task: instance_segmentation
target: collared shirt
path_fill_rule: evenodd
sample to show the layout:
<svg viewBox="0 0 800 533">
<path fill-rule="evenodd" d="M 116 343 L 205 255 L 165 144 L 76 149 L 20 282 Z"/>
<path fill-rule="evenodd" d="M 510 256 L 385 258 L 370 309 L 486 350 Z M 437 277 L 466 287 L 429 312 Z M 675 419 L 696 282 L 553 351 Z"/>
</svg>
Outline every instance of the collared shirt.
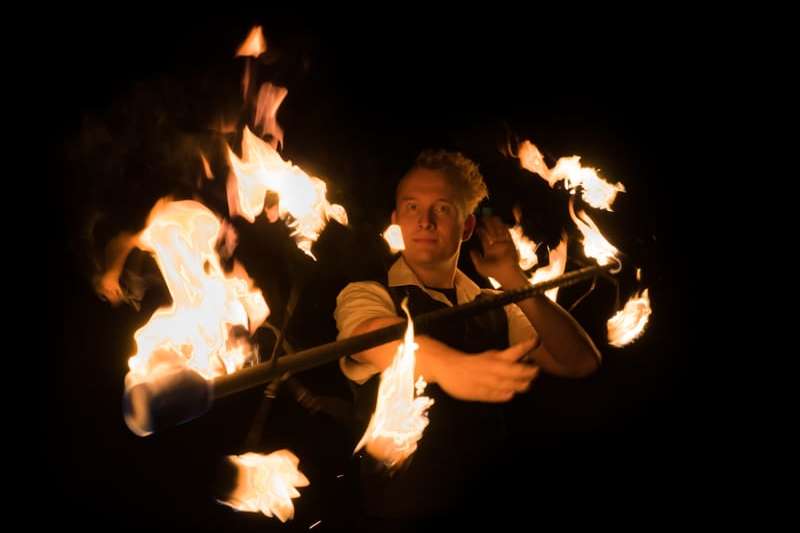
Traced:
<svg viewBox="0 0 800 533">
<path fill-rule="evenodd" d="M 354 335 L 354 330 L 366 321 L 381 318 L 393 318 L 398 316 L 393 301 L 386 288 L 378 282 L 365 281 L 348 284 L 339 294 L 334 315 L 339 332 L 338 339 L 348 338 Z M 412 285 L 417 286 L 433 299 L 450 307 L 454 304 L 448 300 L 443 293 L 423 285 L 401 256 L 397 259 L 388 272 L 388 283 L 389 287 Z M 536 335 L 536 331 L 519 307 L 515 304 L 510 304 L 504 307 L 508 320 L 508 338 L 510 346 Z M 341 371 L 352 381 L 361 384 L 380 371 L 376 366 L 366 362 L 357 361 L 351 357 L 344 357 L 339 360 Z M 455 275 L 454 283 L 458 305 L 469 302 L 482 293 L 495 295 L 501 291 L 480 288 L 467 276 L 457 269 Z"/>
</svg>

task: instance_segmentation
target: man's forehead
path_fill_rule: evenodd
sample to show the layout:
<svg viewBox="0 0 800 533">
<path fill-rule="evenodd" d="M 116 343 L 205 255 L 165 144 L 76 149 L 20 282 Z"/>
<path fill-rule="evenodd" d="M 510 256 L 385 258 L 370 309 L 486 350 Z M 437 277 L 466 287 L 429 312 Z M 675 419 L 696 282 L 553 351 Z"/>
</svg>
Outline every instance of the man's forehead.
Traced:
<svg viewBox="0 0 800 533">
<path fill-rule="evenodd" d="M 427 169 L 415 169 L 405 176 L 398 185 L 397 196 L 399 200 L 420 196 L 427 196 L 431 195 L 439 197 L 446 200 L 455 201 L 456 195 L 454 188 L 448 179 L 439 171 Z"/>
</svg>

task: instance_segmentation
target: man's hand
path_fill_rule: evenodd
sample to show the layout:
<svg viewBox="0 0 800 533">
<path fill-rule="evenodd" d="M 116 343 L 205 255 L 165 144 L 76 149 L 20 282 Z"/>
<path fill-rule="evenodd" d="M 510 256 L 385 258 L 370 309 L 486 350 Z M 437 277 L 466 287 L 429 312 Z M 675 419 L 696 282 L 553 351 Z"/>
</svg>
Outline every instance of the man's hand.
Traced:
<svg viewBox="0 0 800 533">
<path fill-rule="evenodd" d="M 485 277 L 492 277 L 504 286 L 510 281 L 516 282 L 520 279 L 519 258 L 518 252 L 507 227 L 497 216 L 483 218 L 477 230 L 483 250 L 482 254 L 472 249 L 470 255 L 478 273 Z"/>
<path fill-rule="evenodd" d="M 500 351 L 492 350 L 471 356 L 455 353 L 450 353 L 439 358 L 434 369 L 435 380 L 444 391 L 454 398 L 467 401 L 506 402 L 512 399 L 514 394 L 527 391 L 539 372 L 539 367 L 519 362 L 535 345 L 535 341 L 531 339 L 514 345 L 507 349 Z"/>
</svg>

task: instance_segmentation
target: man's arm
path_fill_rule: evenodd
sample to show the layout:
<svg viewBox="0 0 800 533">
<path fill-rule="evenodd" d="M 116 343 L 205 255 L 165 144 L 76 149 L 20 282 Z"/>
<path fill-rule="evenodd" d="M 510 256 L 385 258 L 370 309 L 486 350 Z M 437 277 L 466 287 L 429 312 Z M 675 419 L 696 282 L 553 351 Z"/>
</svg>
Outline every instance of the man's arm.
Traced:
<svg viewBox="0 0 800 533">
<path fill-rule="evenodd" d="M 556 375 L 567 377 L 584 377 L 592 373 L 599 367 L 601 356 L 590 337 L 568 312 L 542 294 L 516 303 L 528 320 L 538 332 L 540 342 L 529 356 L 546 371 Z M 512 290 L 530 285 L 527 279 L 520 271 L 521 282 L 515 283 L 513 279 L 500 282 L 504 290 Z"/>
<path fill-rule="evenodd" d="M 538 346 L 528 355 L 546 371 L 556 375 L 568 377 L 584 377 L 595 371 L 599 366 L 601 359 L 600 353 L 589 336 L 571 315 L 558 305 L 542 295 L 537 295 L 516 303 L 538 334 Z M 479 273 L 495 278 L 506 291 L 529 286 L 529 281 L 518 265 L 517 252 L 506 226 L 495 216 L 485 220 L 478 232 L 484 251 L 482 256 L 473 251 L 472 258 Z"/>
<path fill-rule="evenodd" d="M 416 353 L 416 376 L 420 375 L 429 383 L 436 383 L 452 397 L 463 400 L 491 402 L 502 402 L 510 400 L 515 393 L 526 391 L 538 373 L 537 366 L 518 362 L 533 346 L 533 340 L 523 342 L 501 351 L 492 350 L 478 354 L 466 354 L 423 334 L 414 338 L 419 347 Z M 352 285 L 343 290 L 337 301 L 336 316 L 342 338 L 362 334 L 404 321 L 395 315 L 391 303 L 386 307 L 383 316 L 374 316 L 360 320 L 356 319 L 348 324 L 351 316 L 363 312 L 379 314 L 380 306 L 385 305 L 386 299 L 379 294 L 370 297 L 370 291 L 360 290 Z M 397 340 L 350 356 L 355 362 L 367 365 L 377 372 L 383 371 L 392 361 L 401 342 Z"/>
</svg>

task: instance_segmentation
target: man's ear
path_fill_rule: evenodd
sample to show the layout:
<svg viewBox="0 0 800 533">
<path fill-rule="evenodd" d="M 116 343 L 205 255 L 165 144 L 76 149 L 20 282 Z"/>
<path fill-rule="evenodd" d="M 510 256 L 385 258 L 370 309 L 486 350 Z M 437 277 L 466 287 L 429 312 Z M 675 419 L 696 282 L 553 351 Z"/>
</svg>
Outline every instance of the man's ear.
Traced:
<svg viewBox="0 0 800 533">
<path fill-rule="evenodd" d="M 397 224 L 397 221 L 396 210 L 393 210 L 391 214 L 391 223 L 393 224 Z"/>
<path fill-rule="evenodd" d="M 464 224 L 464 228 L 462 234 L 462 242 L 469 240 L 472 234 L 475 229 L 476 223 L 476 218 L 474 214 L 469 214 L 466 218 Z"/>
</svg>

